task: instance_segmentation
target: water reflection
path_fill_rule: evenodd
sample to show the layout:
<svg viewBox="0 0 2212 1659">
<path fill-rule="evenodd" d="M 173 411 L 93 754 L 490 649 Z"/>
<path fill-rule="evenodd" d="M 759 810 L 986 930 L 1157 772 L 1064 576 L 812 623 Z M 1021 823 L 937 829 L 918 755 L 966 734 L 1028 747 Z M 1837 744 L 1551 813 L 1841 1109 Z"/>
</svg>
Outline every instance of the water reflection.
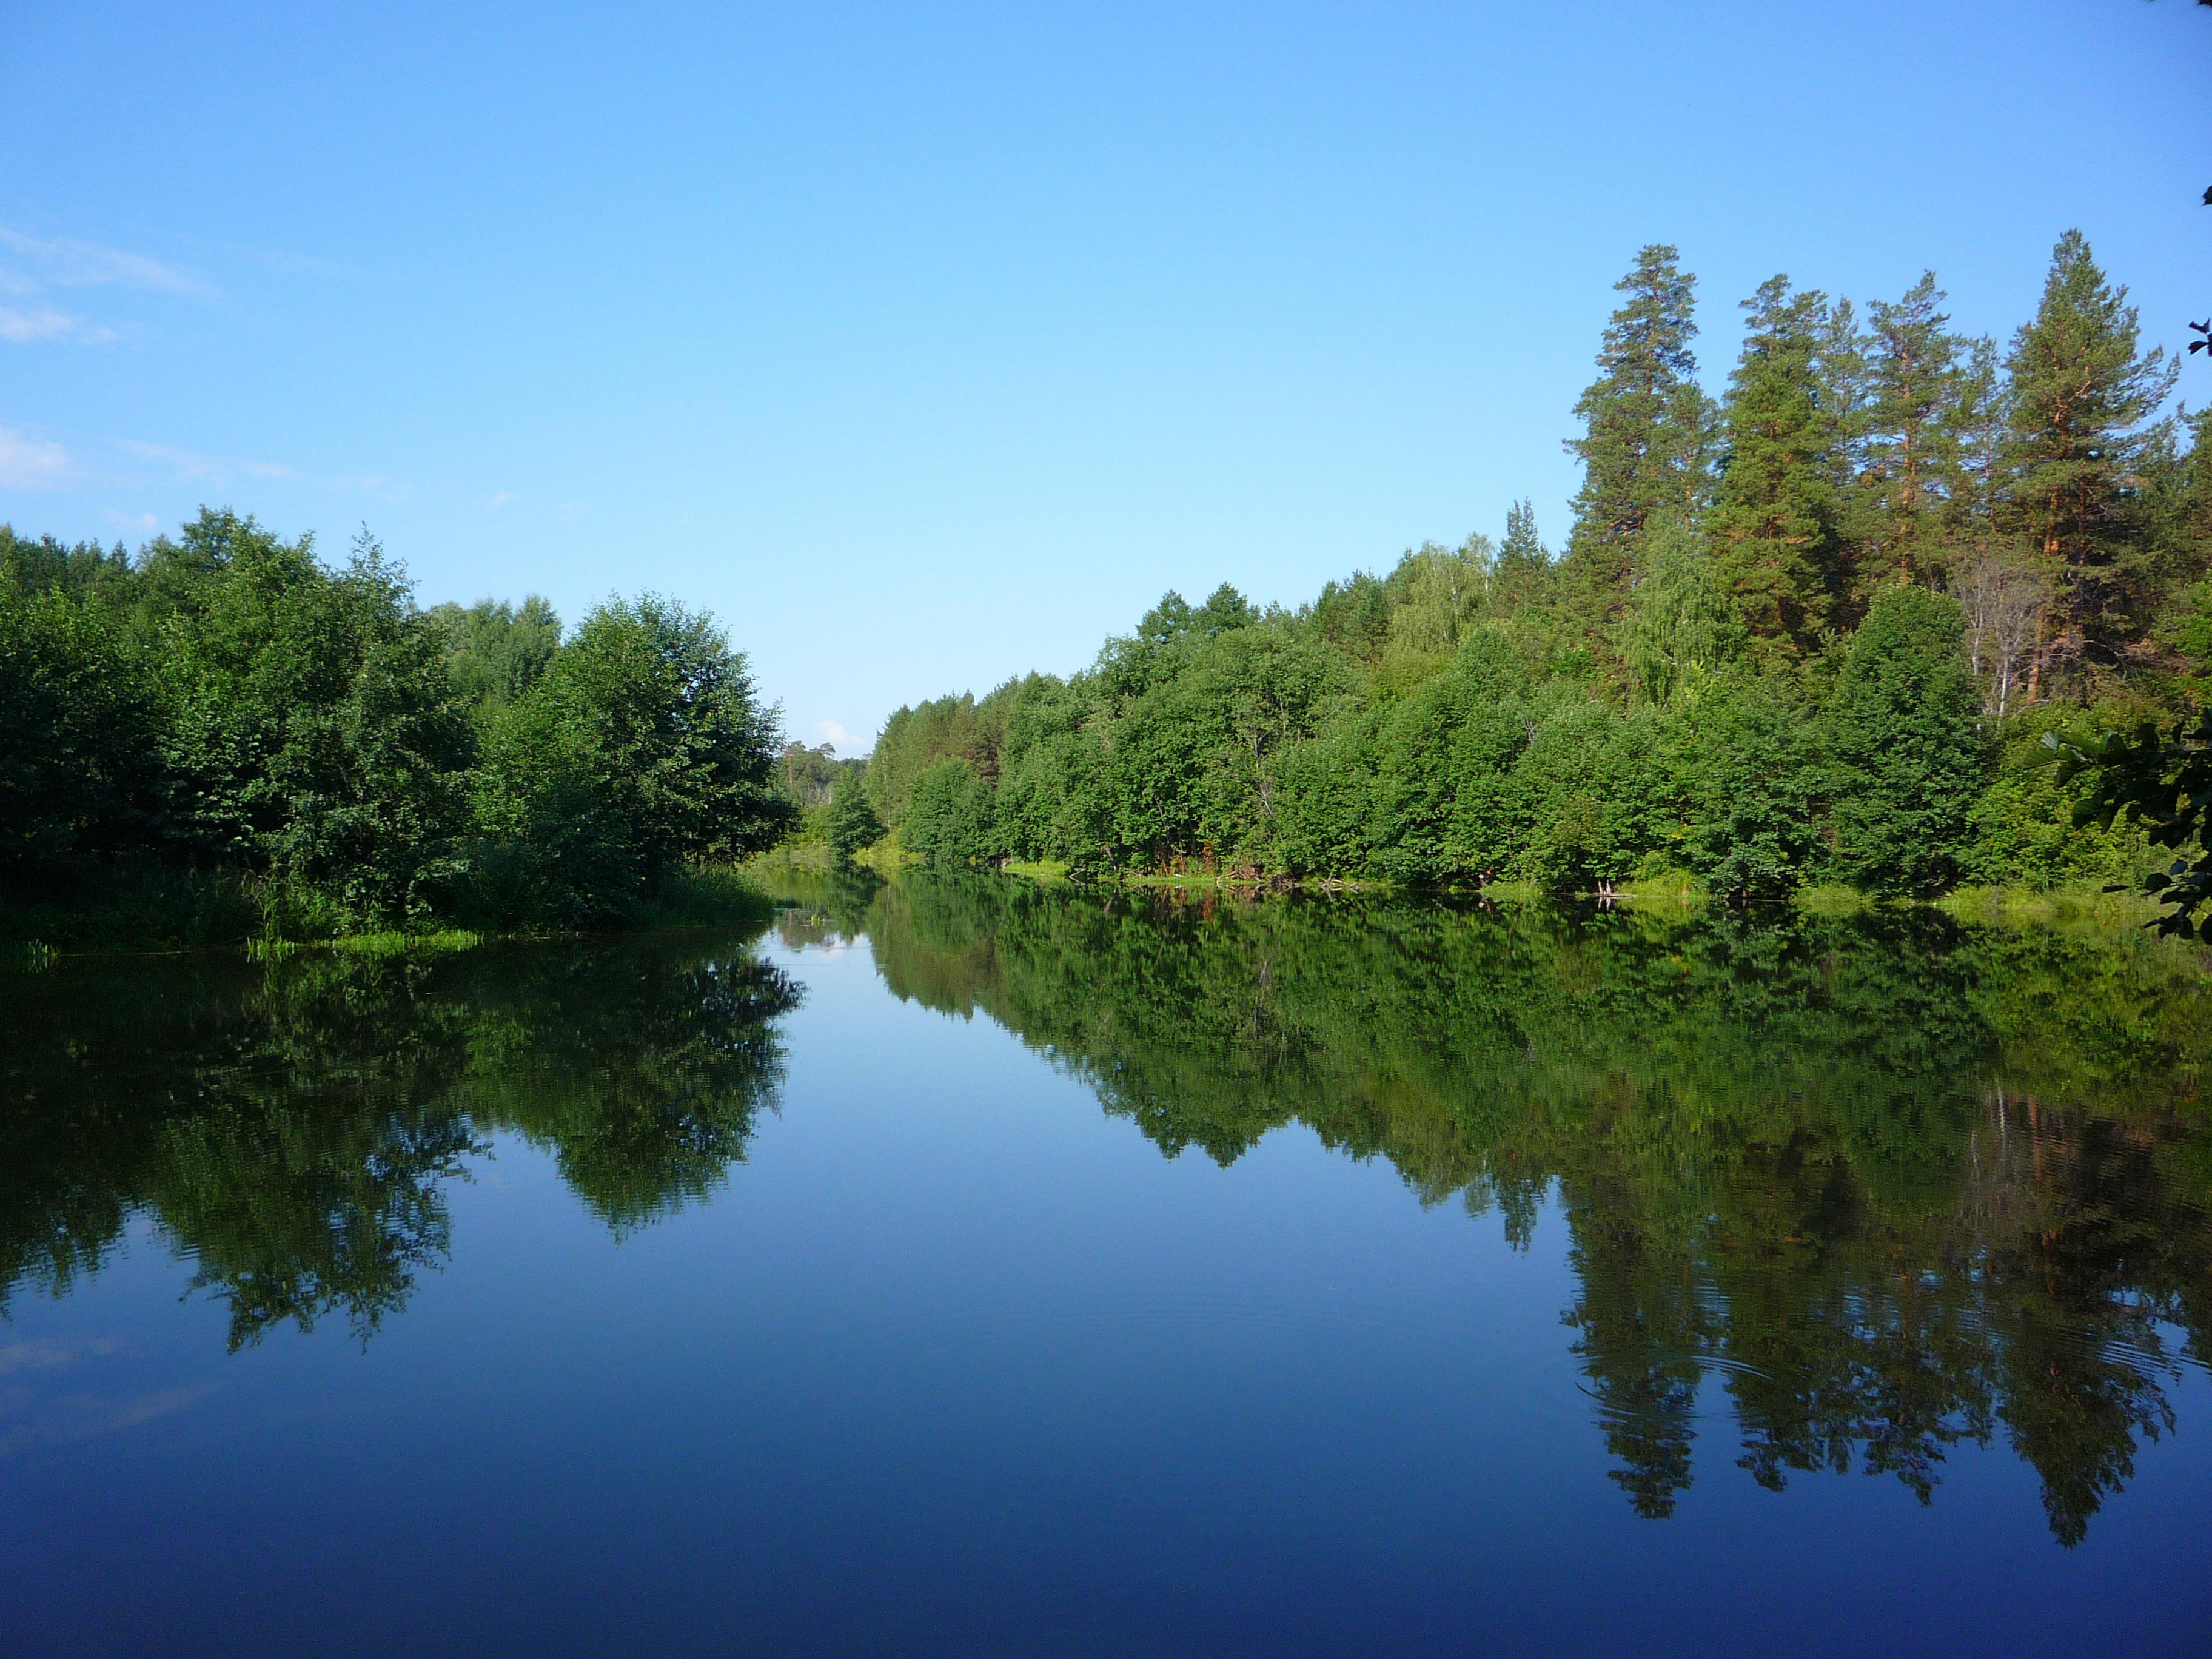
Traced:
<svg viewBox="0 0 2212 1659">
<path fill-rule="evenodd" d="M 2196 1094 L 2212 1005 L 2197 961 L 2147 939 L 1968 929 L 1923 913 L 1833 921 L 1504 911 L 1397 902 L 1131 902 L 1000 881 L 910 876 L 888 886 L 858 873 L 812 882 L 776 923 L 788 945 L 866 942 L 898 998 L 1005 1026 L 1172 1157 L 1192 1148 L 1226 1165 L 1293 1121 L 1354 1158 L 1387 1159 L 1423 1204 L 1459 1203 L 1524 1249 L 1546 1200 L 1565 1218 L 1576 1289 L 1562 1315 L 1618 1484 L 1638 1515 L 1668 1516 L 1717 1441 L 1764 1487 L 1817 1471 L 1864 1471 L 1933 1500 L 1954 1447 L 2003 1445 L 2036 1470 L 2052 1534 L 2070 1546 L 2175 1416 L 2168 1395 L 2183 1364 L 2203 1364 L 2212 1272 L 2212 1145 Z M 777 1023 L 799 994 L 747 936 L 690 936 L 487 951 L 433 962 L 303 957 L 264 969 L 221 958 L 69 965 L 0 986 L 0 1295 L 67 1291 L 143 1217 L 193 1267 L 193 1285 L 227 1306 L 234 1349 L 280 1326 L 339 1323 L 364 1342 L 453 1249 L 444 1194 L 501 1131 L 548 1148 L 575 1198 L 618 1235 L 706 1197 L 739 1161 L 784 1073 Z"/>
<path fill-rule="evenodd" d="M 443 1188 L 503 1129 L 550 1148 L 578 1199 L 619 1233 L 706 1195 L 743 1157 L 757 1112 L 773 1104 L 783 1064 L 773 1020 L 798 1004 L 798 988 L 753 953 L 752 939 L 684 936 L 585 948 L 490 950 L 434 962 L 307 955 L 263 969 L 222 957 L 78 965 L 8 981 L 0 1000 L 6 1159 L 0 1161 L 0 1299 L 27 1285 L 59 1295 L 96 1267 L 137 1215 L 197 1267 L 191 1282 L 226 1304 L 234 1350 L 289 1322 L 305 1331 L 336 1317 L 364 1342 L 452 1248 Z"/>
<path fill-rule="evenodd" d="M 2002 1442 L 2035 1468 L 2053 1535 L 2069 1546 L 2131 1474 L 2138 1446 L 2174 1426 L 2166 1390 L 2185 1360 L 2203 1364 L 2212 1272 L 2212 1148 L 2195 1095 L 2212 1002 L 2194 959 L 2142 939 L 1961 928 L 1929 912 L 1838 921 L 1547 914 L 1389 903 L 1109 902 L 1009 884 L 915 876 L 876 890 L 823 893 L 785 928 L 866 934 L 894 993 L 950 1014 L 986 1013 L 1086 1085 L 1170 1157 L 1193 1146 L 1225 1164 L 1294 1119 L 1352 1156 L 1387 1158 L 1425 1204 L 1457 1199 L 1525 1247 L 1542 1195 L 1557 1193 L 1581 1289 L 1565 1315 L 1620 1487 L 1638 1515 L 1666 1517 L 1689 1484 L 1699 1433 L 1732 1433 L 1739 1466 L 1764 1487 L 1820 1469 L 1893 1477 L 1929 1502 L 1950 1447 Z"/>
</svg>

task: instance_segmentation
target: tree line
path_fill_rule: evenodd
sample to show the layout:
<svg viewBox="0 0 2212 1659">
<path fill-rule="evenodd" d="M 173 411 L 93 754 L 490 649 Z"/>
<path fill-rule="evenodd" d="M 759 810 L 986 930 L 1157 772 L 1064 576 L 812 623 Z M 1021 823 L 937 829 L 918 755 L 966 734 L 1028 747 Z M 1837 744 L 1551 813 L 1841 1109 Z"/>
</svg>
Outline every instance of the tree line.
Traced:
<svg viewBox="0 0 2212 1659">
<path fill-rule="evenodd" d="M 1745 338 L 1721 398 L 1696 379 L 1694 282 L 1670 246 L 1645 247 L 1621 283 L 1571 446 L 1584 469 L 1565 552 L 1547 550 L 1526 501 L 1509 511 L 1503 537 L 1413 549 L 1385 576 L 1358 573 L 1295 609 L 1257 607 L 1227 585 L 1195 606 L 1172 592 L 1086 669 L 900 708 L 884 726 L 861 784 L 868 817 L 930 860 L 1064 860 L 1078 876 L 1188 870 L 1451 884 L 1512 878 L 1582 889 L 1684 871 L 1728 893 L 1762 896 L 1819 880 L 1923 894 L 1970 881 L 2045 885 L 2132 877 L 2146 856 L 2139 824 L 2073 822 L 2089 787 L 2052 767 L 2039 739 L 2059 728 L 2085 742 L 2195 707 L 2212 656 L 2212 416 L 2166 416 L 2178 363 L 2141 341 L 2137 313 L 2071 231 L 2057 244 L 2038 311 L 2006 346 L 1954 331 L 1934 276 L 1864 309 L 1775 276 L 1744 302 Z"/>
<path fill-rule="evenodd" d="M 342 567 L 325 565 L 307 537 L 289 543 L 230 511 L 208 511 L 138 552 L 23 538 L 0 526 L 0 900 L 63 912 L 143 899 L 135 916 L 152 931 L 211 938 L 265 930 L 295 937 L 447 921 L 496 927 L 586 927 L 680 913 L 703 900 L 683 873 L 699 860 L 736 859 L 775 843 L 800 810 L 777 777 L 778 712 L 759 697 L 744 659 L 711 619 L 651 596 L 603 603 L 568 634 L 544 600 L 418 608 L 404 574 L 365 533 Z"/>
<path fill-rule="evenodd" d="M 1547 550 L 1526 502 L 1510 510 L 1503 537 L 1413 549 L 1384 577 L 1359 572 L 1295 610 L 1257 607 L 1225 585 L 1198 605 L 1171 593 L 1085 669 L 900 709 L 865 763 L 784 741 L 744 663 L 712 620 L 649 596 L 599 605 L 569 635 L 543 600 L 418 608 L 404 573 L 366 536 L 338 567 L 228 511 L 211 511 L 135 554 L 0 532 L 0 903 L 47 920 L 102 905 L 127 929 L 198 938 L 433 925 L 591 927 L 743 902 L 700 887 L 697 872 L 803 832 L 849 854 L 885 835 L 930 860 L 1063 860 L 1078 878 L 1188 870 L 1451 884 L 1508 878 L 1578 889 L 1680 872 L 1747 897 L 1833 879 L 1881 891 L 1933 892 L 1963 881 L 2048 884 L 2135 876 L 2166 828 L 2126 813 L 2076 824 L 2096 781 L 2047 763 L 2052 732 L 2088 753 L 2197 707 L 2212 645 L 2212 462 L 2206 418 L 2162 416 L 2177 365 L 2140 343 L 2137 313 L 2072 232 L 2057 243 L 2039 311 L 2005 348 L 1954 331 L 1933 276 L 1866 311 L 1775 277 L 1747 301 L 1742 351 L 1719 400 L 1696 379 L 1694 282 L 1663 246 L 1638 255 L 1577 410 L 1583 477 L 1565 552 Z"/>
</svg>

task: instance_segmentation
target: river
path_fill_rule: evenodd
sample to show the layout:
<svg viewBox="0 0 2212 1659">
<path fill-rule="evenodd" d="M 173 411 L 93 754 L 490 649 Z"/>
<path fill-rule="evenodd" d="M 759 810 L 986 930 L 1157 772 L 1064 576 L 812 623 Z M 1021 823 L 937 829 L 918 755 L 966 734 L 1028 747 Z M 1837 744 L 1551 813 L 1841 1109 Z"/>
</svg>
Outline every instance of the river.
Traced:
<svg viewBox="0 0 2212 1659">
<path fill-rule="evenodd" d="M 1123 897 L 922 874 L 799 883 L 772 927 L 494 945 L 437 957 L 75 958 L 0 976 L 0 1654 L 1192 1653 L 2198 1653 L 2212 1625 L 2212 1130 L 2197 1086 L 2212 1038 L 2212 982 L 2192 952 L 2133 935 L 1965 927 L 1927 910 L 1856 917 L 1578 911 L 1361 898 Z"/>
</svg>

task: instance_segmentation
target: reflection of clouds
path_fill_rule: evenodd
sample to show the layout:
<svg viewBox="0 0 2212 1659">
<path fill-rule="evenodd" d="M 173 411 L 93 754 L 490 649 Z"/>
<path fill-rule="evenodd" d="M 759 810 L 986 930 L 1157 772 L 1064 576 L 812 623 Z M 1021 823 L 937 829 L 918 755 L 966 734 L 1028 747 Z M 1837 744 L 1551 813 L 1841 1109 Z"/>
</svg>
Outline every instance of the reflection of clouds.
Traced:
<svg viewBox="0 0 2212 1659">
<path fill-rule="evenodd" d="M 82 1358 L 103 1356 L 120 1351 L 123 1345 L 119 1337 L 23 1340 L 0 1345 L 0 1376 L 20 1371 L 51 1370 L 70 1364 Z"/>
<path fill-rule="evenodd" d="M 185 1409 L 212 1390 L 212 1383 L 188 1388 L 152 1391 L 135 1395 L 57 1395 L 40 1400 L 33 1389 L 0 1391 L 0 1416 L 11 1419 L 21 1413 L 27 1420 L 12 1421 L 0 1430 L 0 1457 L 35 1446 L 48 1446 L 94 1438 L 129 1429 Z"/>
<path fill-rule="evenodd" d="M 121 1338 L 104 1336 L 26 1340 L 0 1344 L 0 1456 L 28 1448 L 86 1440 L 124 1431 L 185 1409 L 212 1389 L 212 1383 L 136 1393 L 49 1392 L 46 1387 L 87 1361 L 117 1354 L 125 1348 Z"/>
</svg>

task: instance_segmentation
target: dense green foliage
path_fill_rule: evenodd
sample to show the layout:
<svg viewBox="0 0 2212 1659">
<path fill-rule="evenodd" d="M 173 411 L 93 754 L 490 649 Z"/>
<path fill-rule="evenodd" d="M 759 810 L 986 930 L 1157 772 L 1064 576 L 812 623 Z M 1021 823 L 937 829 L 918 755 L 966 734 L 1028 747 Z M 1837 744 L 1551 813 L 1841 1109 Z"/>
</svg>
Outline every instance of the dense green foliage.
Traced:
<svg viewBox="0 0 2212 1659">
<path fill-rule="evenodd" d="M 641 914 L 686 861 L 739 856 L 773 842 L 796 812 L 773 780 L 775 713 L 758 702 L 742 658 L 710 622 L 651 598 L 600 605 L 567 642 L 544 601 L 418 611 L 404 577 L 365 537 L 340 569 L 229 513 L 208 512 L 137 555 L 22 539 L 0 526 L 0 898 L 19 906 L 104 896 L 136 882 L 193 896 L 226 886 L 240 898 L 216 933 L 248 913 L 275 932 L 296 934 L 417 925 L 441 917 L 498 925 L 584 925 Z"/>
<path fill-rule="evenodd" d="M 1687 919 L 1358 901 L 1101 902 L 1066 890 L 915 872 L 888 887 L 835 886 L 782 924 L 790 938 L 863 930 L 892 990 L 948 1014 L 985 1012 L 1082 1081 L 1171 1157 L 1194 1147 L 1226 1165 L 1291 1121 L 1356 1157 L 1387 1158 L 1423 1201 L 1501 1213 L 1509 1238 L 1525 1240 L 1549 1201 L 1570 1231 L 1577 1287 L 1565 1318 L 1625 1495 L 1640 1515 L 1671 1513 L 1720 1402 L 1735 1419 L 1735 1461 L 1764 1486 L 1855 1465 L 1932 1498 L 1950 1447 L 2004 1442 L 2038 1471 L 2053 1534 L 2070 1545 L 2130 1474 L 2138 1443 L 2173 1427 L 2168 1390 L 2212 1334 L 2212 1172 L 2196 1073 L 2212 1031 L 2212 996 L 2195 960 L 2151 940 L 1965 928 L 1928 909 L 1778 924 L 1716 910 Z"/>
<path fill-rule="evenodd" d="M 787 838 L 799 843 L 831 842 L 834 854 L 847 857 L 879 838 L 884 831 L 871 814 L 865 823 L 848 823 L 843 848 L 838 848 L 833 802 L 842 797 L 848 817 L 854 803 L 866 801 L 860 783 L 867 766 L 864 758 L 839 759 L 833 744 L 825 743 L 811 749 L 794 741 L 785 744 L 775 766 L 775 786 L 798 811 Z"/>
<path fill-rule="evenodd" d="M 2060 779 L 2069 781 L 2087 773 L 2094 779 L 2092 792 L 2075 809 L 2076 821 L 2110 834 L 2117 825 L 2138 824 L 2154 846 L 2179 853 L 2166 868 L 2148 875 L 2143 887 L 2168 908 L 2154 925 L 2159 932 L 2185 939 L 2205 936 L 2212 899 L 2212 839 L 2206 836 L 2207 812 L 2212 809 L 2212 707 L 2199 710 L 2194 725 L 2177 720 L 2168 734 L 2148 720 L 2131 735 L 2109 732 L 2094 749 L 2066 741 L 2055 732 L 2044 733 L 2044 744 L 2061 756 Z"/>
<path fill-rule="evenodd" d="M 825 835 L 835 858 L 850 861 L 855 854 L 878 842 L 885 831 L 866 793 L 860 777 L 856 775 L 841 782 L 825 808 Z"/>
<path fill-rule="evenodd" d="M 931 860 L 956 863 L 977 861 L 990 856 L 996 843 L 993 792 L 963 759 L 951 758 L 933 764 L 917 779 L 908 805 L 905 828 L 906 843 L 915 852 Z"/>
<path fill-rule="evenodd" d="M 520 851 L 534 880 L 550 881 L 573 914 L 619 917 L 633 910 L 648 879 L 688 859 L 736 859 L 771 846 L 791 815 L 789 801 L 772 787 L 775 715 L 759 707 L 743 664 L 710 621 L 650 598 L 597 608 L 493 732 L 482 776 L 482 820 L 491 833 Z"/>
<path fill-rule="evenodd" d="M 2130 879 L 2148 857 L 2139 825 L 2075 822 L 2087 782 L 2057 774 L 2039 739 L 2061 725 L 2084 740 L 2195 705 L 2212 654 L 2212 460 L 2203 416 L 2182 428 L 2156 415 L 2172 380 L 2165 355 L 2140 349 L 2136 314 L 2070 232 L 2057 246 L 2040 309 L 2006 351 L 1951 333 L 1933 276 L 1866 312 L 1775 277 L 1746 303 L 1749 325 L 1723 400 L 1708 399 L 1695 380 L 1693 283 L 1665 246 L 1640 254 L 1579 404 L 1584 480 L 1566 555 L 1548 556 L 1525 504 L 1512 509 L 1502 546 L 1482 536 L 1410 551 L 1386 577 L 1359 573 L 1296 610 L 1257 609 L 1226 586 L 1198 607 L 1171 593 L 1084 672 L 901 708 L 884 726 L 866 777 L 872 806 L 907 850 L 939 862 L 1063 860 L 1078 876 L 1184 872 L 1456 884 L 1509 878 L 1587 889 L 1686 871 L 1722 892 L 1761 896 L 1818 881 L 1921 895 L 1966 883 L 2041 885 Z"/>
</svg>

